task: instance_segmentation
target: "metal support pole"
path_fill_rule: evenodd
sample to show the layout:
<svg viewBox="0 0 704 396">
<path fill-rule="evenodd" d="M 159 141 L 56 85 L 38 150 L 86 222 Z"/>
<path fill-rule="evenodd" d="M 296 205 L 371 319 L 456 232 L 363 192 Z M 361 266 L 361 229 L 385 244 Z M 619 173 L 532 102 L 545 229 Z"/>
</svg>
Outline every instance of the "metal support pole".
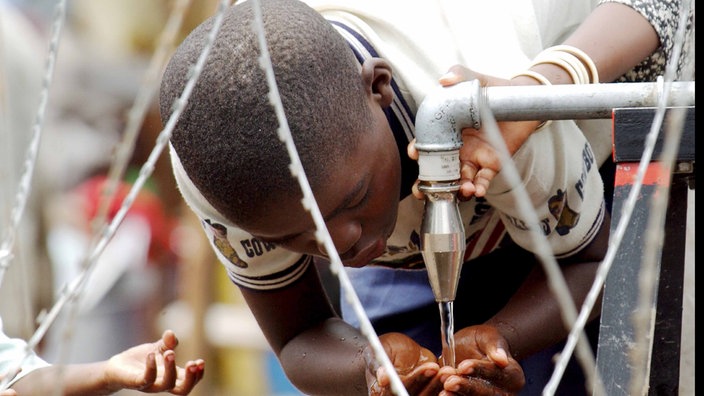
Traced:
<svg viewBox="0 0 704 396">
<path fill-rule="evenodd" d="M 483 89 L 485 101 L 497 121 L 537 120 L 546 119 L 596 119 L 611 118 L 613 108 L 657 107 L 660 99 L 665 93 L 666 85 L 662 83 L 603 83 L 605 84 L 534 86 L 505 86 L 487 87 Z M 669 88 L 667 106 L 693 106 L 695 102 L 695 84 L 692 80 L 685 82 L 673 82 Z"/>
<path fill-rule="evenodd" d="M 644 83 L 614 83 L 575 85 L 498 86 L 480 87 L 477 79 L 446 87 L 440 87 L 428 94 L 419 107 L 416 117 L 416 147 L 419 153 L 420 180 L 433 180 L 437 177 L 445 181 L 459 170 L 454 168 L 447 171 L 438 168 L 438 161 L 432 156 L 452 155 L 461 145 L 461 131 L 465 128 L 477 128 L 481 127 L 480 106 L 487 106 L 497 121 L 587 119 L 610 119 L 614 108 L 627 108 L 656 107 L 667 92 L 666 107 L 695 106 L 695 81 L 678 81 L 667 84 L 662 82 Z"/>
</svg>

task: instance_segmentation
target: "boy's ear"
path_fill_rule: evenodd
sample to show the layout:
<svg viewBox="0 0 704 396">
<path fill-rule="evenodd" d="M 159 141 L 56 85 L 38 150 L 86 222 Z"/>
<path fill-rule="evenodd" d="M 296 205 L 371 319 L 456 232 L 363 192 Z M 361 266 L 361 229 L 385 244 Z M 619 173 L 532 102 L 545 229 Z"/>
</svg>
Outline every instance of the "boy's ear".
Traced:
<svg viewBox="0 0 704 396">
<path fill-rule="evenodd" d="M 362 65 L 362 69 L 361 73 L 366 93 L 374 98 L 379 104 L 383 108 L 390 106 L 393 98 L 393 91 L 391 87 L 392 70 L 390 64 L 385 60 L 381 58 L 368 58 Z"/>
</svg>

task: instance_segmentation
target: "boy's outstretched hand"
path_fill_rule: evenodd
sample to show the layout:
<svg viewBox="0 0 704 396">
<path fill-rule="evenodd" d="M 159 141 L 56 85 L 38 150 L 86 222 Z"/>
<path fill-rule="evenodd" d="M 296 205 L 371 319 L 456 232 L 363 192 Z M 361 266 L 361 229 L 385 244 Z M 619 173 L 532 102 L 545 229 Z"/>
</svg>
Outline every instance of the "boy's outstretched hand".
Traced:
<svg viewBox="0 0 704 396">
<path fill-rule="evenodd" d="M 107 361 L 107 366 L 105 370 L 105 379 L 110 389 L 118 390 L 123 389 L 135 389 L 145 393 L 168 392 L 177 395 L 187 395 L 202 378 L 204 374 L 204 361 L 200 359 L 188 361 L 183 368 L 176 365 L 174 348 L 178 345 L 178 341 L 173 331 L 166 330 L 159 341 L 139 345 L 126 350 L 114 356 Z"/>
<path fill-rule="evenodd" d="M 440 367 L 437 362 L 437 357 L 429 350 L 422 347 L 406 335 L 399 333 L 387 333 L 378 337 L 409 395 L 431 395 L 436 396 L 443 389 L 443 385 L 438 374 Z M 368 369 L 367 380 L 370 396 L 390 396 L 396 394 L 392 391 L 390 374 L 372 358 L 373 354 L 368 352 L 367 357 Z"/>
<path fill-rule="evenodd" d="M 434 356 L 431 351 L 422 347 L 405 335 L 398 333 L 388 333 L 379 337 L 382 344 L 409 395 L 418 396 L 491 395 L 515 395 L 525 386 L 525 378 L 520 364 L 508 354 L 508 343 L 495 327 L 488 325 L 476 325 L 458 331 L 455 336 L 456 346 L 457 368 L 438 365 L 443 360 Z M 373 359 L 369 359 L 367 380 L 371 396 L 382 396 L 393 395 L 390 376 Z"/>
<path fill-rule="evenodd" d="M 495 327 L 488 325 L 475 325 L 463 329 L 455 333 L 457 368 L 447 367 L 441 368 L 439 375 L 442 379 L 444 384 L 444 391 L 439 395 L 443 396 L 460 395 L 515 395 L 525 386 L 525 379 L 523 371 L 519 363 L 508 354 L 509 346 L 507 341 Z"/>
</svg>

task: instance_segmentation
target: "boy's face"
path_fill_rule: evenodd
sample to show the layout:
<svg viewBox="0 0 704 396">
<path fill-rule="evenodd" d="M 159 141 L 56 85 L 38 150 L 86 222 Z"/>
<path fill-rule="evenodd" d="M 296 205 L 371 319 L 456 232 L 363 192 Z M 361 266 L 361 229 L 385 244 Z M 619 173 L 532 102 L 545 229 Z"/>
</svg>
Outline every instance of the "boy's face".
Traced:
<svg viewBox="0 0 704 396">
<path fill-rule="evenodd" d="M 396 144 L 384 114 L 379 106 L 371 106 L 374 114 L 374 122 L 369 131 L 363 133 L 359 143 L 348 157 L 329 165 L 333 168 L 330 179 L 316 193 L 315 198 L 336 248 L 344 265 L 354 267 L 361 267 L 382 254 L 386 247 L 386 241 L 393 231 L 396 221 L 400 188 L 400 159 Z M 320 256 L 328 256 L 315 237 L 315 227 L 310 213 L 303 209 L 299 200 L 293 199 L 289 202 L 277 206 L 263 216 L 257 227 L 248 229 L 254 236 L 296 252 Z"/>
</svg>

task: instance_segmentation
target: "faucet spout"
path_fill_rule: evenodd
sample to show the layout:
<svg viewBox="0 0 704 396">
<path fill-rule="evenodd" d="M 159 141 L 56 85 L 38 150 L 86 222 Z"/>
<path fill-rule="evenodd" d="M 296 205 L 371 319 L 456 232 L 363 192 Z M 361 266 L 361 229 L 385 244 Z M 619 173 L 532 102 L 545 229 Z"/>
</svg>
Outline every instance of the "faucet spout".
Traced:
<svg viewBox="0 0 704 396">
<path fill-rule="evenodd" d="M 460 186 L 456 183 L 442 183 L 430 185 L 422 182 L 418 188 L 426 195 L 425 208 L 421 228 L 421 248 L 430 283 L 436 302 L 451 302 L 455 299 L 460 273 L 464 259 L 465 243 L 465 235 L 464 228 L 457 204 L 456 192 Z"/>
</svg>

